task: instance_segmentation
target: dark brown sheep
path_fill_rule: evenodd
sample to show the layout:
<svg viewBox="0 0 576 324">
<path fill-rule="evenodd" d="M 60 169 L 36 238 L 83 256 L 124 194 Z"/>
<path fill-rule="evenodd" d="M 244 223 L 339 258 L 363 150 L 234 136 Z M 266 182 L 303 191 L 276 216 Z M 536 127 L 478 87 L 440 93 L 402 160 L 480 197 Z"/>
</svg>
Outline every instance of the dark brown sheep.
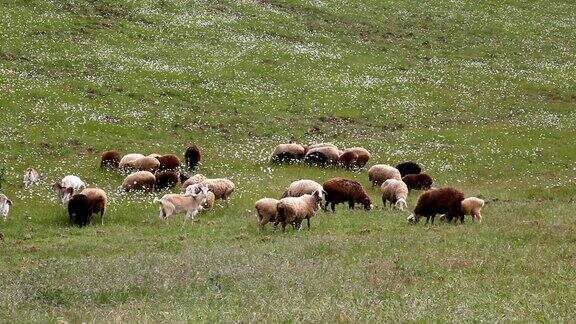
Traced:
<svg viewBox="0 0 576 324">
<path fill-rule="evenodd" d="M 410 162 L 404 162 L 397 165 L 396 167 L 400 172 L 402 178 L 406 175 L 411 174 L 417 174 L 421 173 L 422 169 L 421 168 L 417 163 L 409 161 Z"/>
<path fill-rule="evenodd" d="M 417 223 L 420 217 L 426 217 L 426 225 L 431 217 L 432 218 L 431 222 L 433 225 L 434 219 L 436 214 L 446 214 L 448 222 L 451 222 L 453 218 L 459 218 L 462 223 L 464 222 L 464 214 L 462 211 L 461 204 L 464 199 L 464 194 L 455 188 L 449 187 L 443 187 L 445 188 L 440 188 L 429 190 L 422 194 L 419 199 L 413 213 L 407 218 L 411 222 Z"/>
<path fill-rule="evenodd" d="M 156 180 L 155 184 L 155 188 L 156 190 L 160 190 L 170 188 L 170 189 L 175 187 L 179 180 L 179 173 L 175 171 L 164 171 L 160 172 L 157 172 L 155 175 Z"/>
<path fill-rule="evenodd" d="M 403 177 L 401 181 L 405 182 L 409 190 L 420 190 L 424 189 L 426 190 L 431 188 L 433 181 L 431 177 L 427 174 L 426 173 L 423 173 L 419 174 L 409 174 Z"/>
<path fill-rule="evenodd" d="M 355 203 L 359 203 L 363 205 L 366 210 L 370 210 L 372 207 L 371 200 L 362 186 L 359 182 L 352 180 L 341 178 L 334 178 L 327 181 L 322 185 L 326 193 L 324 210 L 325 210 L 330 202 L 333 213 L 335 210 L 335 205 L 344 202 L 348 202 L 350 210 L 354 208 Z"/>
<path fill-rule="evenodd" d="M 118 151 L 114 150 L 110 150 L 102 153 L 101 158 L 101 162 L 100 167 L 103 168 L 112 168 L 114 169 L 118 168 L 121 158 L 120 154 Z"/>
<path fill-rule="evenodd" d="M 186 166 L 189 169 L 193 169 L 198 165 L 201 160 L 201 153 L 199 149 L 196 145 L 194 145 L 187 147 L 187 148 L 184 155 Z"/>
<path fill-rule="evenodd" d="M 171 154 L 167 154 L 159 157 L 156 157 L 160 164 L 159 170 L 162 171 L 170 170 L 175 171 L 173 170 L 178 170 L 180 166 L 180 159 L 175 155 Z"/>
<path fill-rule="evenodd" d="M 339 158 L 339 164 L 343 167 L 349 169 L 355 168 L 357 166 L 358 154 L 352 151 L 345 151 Z"/>
</svg>

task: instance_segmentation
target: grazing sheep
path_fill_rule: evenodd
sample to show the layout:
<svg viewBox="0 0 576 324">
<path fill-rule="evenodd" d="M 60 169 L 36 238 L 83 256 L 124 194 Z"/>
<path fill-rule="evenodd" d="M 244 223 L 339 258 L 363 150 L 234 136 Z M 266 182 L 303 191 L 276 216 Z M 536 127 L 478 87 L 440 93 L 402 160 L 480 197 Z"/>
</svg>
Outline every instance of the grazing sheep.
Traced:
<svg viewBox="0 0 576 324">
<path fill-rule="evenodd" d="M 0 193 L 0 216 L 2 216 L 5 221 L 7 217 L 11 206 L 13 204 L 11 200 L 7 198 L 4 194 Z"/>
<path fill-rule="evenodd" d="M 384 206 L 386 206 L 386 202 L 390 202 L 390 206 L 394 205 L 394 207 L 400 210 L 404 210 L 407 206 L 407 198 L 409 190 L 406 184 L 401 180 L 392 179 L 388 179 L 383 183 L 381 187 L 382 191 L 382 201 Z"/>
<path fill-rule="evenodd" d="M 30 168 L 28 168 L 25 172 L 23 179 L 24 179 L 24 185 L 25 189 L 29 188 L 33 185 L 40 181 L 40 176 L 36 169 Z"/>
<path fill-rule="evenodd" d="M 194 145 L 187 147 L 187 148 L 184 155 L 186 166 L 189 169 L 193 169 L 200 163 L 201 159 L 201 153 L 199 149 L 196 145 Z"/>
<path fill-rule="evenodd" d="M 368 170 L 368 174 L 369 180 L 372 184 L 372 187 L 377 186 L 381 186 L 383 182 L 389 179 L 401 180 L 401 175 L 399 170 L 389 165 L 382 164 L 378 164 L 373 166 Z"/>
<path fill-rule="evenodd" d="M 81 227 L 88 224 L 93 213 L 100 213 L 102 226 L 104 223 L 103 218 L 107 204 L 107 198 L 106 194 L 102 189 L 94 188 L 87 188 L 78 194 L 73 195 L 68 204 L 68 211 L 71 223 L 75 224 Z"/>
<path fill-rule="evenodd" d="M 124 180 L 120 188 L 120 191 L 127 191 L 125 192 L 140 190 L 150 192 L 154 191 L 156 180 L 155 175 L 148 171 L 138 171 L 127 176 Z"/>
<path fill-rule="evenodd" d="M 409 161 L 410 162 L 404 162 L 397 165 L 396 168 L 400 171 L 401 177 L 403 177 L 409 174 L 417 174 L 421 173 L 422 169 L 421 168 L 417 163 Z"/>
<path fill-rule="evenodd" d="M 409 190 L 423 190 L 421 189 L 427 190 L 431 188 L 432 186 L 433 181 L 431 177 L 427 174 L 425 173 L 422 173 L 418 174 L 409 174 L 403 177 L 402 176 L 402 181 L 406 184 Z"/>
<path fill-rule="evenodd" d="M 307 179 L 303 179 L 292 182 L 284 192 L 281 198 L 290 197 L 297 197 L 301 196 L 305 194 L 311 194 L 317 190 L 321 193 L 323 198 L 324 192 L 322 185 L 315 181 Z"/>
<path fill-rule="evenodd" d="M 157 159 L 161 157 L 162 155 L 156 153 L 152 153 L 146 156 L 149 157 L 155 158 Z"/>
<path fill-rule="evenodd" d="M 101 158 L 101 162 L 100 167 L 103 168 L 110 168 L 115 169 L 119 167 L 121 159 L 120 153 L 118 151 L 114 150 L 110 150 L 102 153 Z"/>
<path fill-rule="evenodd" d="M 235 189 L 235 184 L 231 181 L 227 179 L 223 178 L 219 178 L 215 179 L 207 179 L 202 181 L 201 184 L 207 186 L 214 194 L 216 199 L 222 199 L 228 204 L 230 196 L 231 196 Z"/>
<path fill-rule="evenodd" d="M 417 223 L 420 217 L 426 217 L 426 224 L 431 220 L 432 225 L 436 214 L 447 214 L 447 221 L 451 222 L 453 218 L 460 218 L 461 222 L 464 223 L 464 215 L 462 211 L 461 203 L 464 199 L 463 193 L 452 187 L 444 187 L 442 188 L 432 189 L 425 192 L 419 197 L 417 204 L 412 214 L 408 218 L 408 222 Z"/>
<path fill-rule="evenodd" d="M 343 154 L 345 154 L 349 152 L 355 153 L 356 154 L 355 167 L 361 168 L 365 166 L 369 160 L 371 156 L 368 150 L 365 149 L 361 147 L 355 147 L 344 150 Z"/>
<path fill-rule="evenodd" d="M 182 187 L 181 192 L 185 192 L 186 188 L 191 185 L 200 183 L 207 179 L 207 177 L 201 174 L 195 174 L 194 176 L 190 177 L 187 178 L 186 176 L 182 177 L 181 175 L 180 179 L 182 183 Z"/>
<path fill-rule="evenodd" d="M 332 143 L 314 143 L 316 144 L 312 144 L 305 147 L 306 151 L 306 152 L 312 149 L 318 148 L 321 147 L 332 147 L 338 150 L 337 146 Z"/>
<path fill-rule="evenodd" d="M 310 229 L 310 220 L 316 213 L 319 207 L 319 203 L 321 202 L 321 191 L 314 191 L 311 195 L 307 194 L 299 197 L 287 197 L 280 200 L 277 205 L 277 216 L 274 225 L 275 229 L 279 223 L 282 223 L 282 230 L 285 231 L 286 224 L 292 224 L 300 230 L 302 221 L 306 218 L 308 229 Z"/>
<path fill-rule="evenodd" d="M 475 197 L 469 197 L 464 199 L 461 203 L 461 208 L 464 215 L 470 215 L 472 216 L 474 220 L 477 220 L 480 224 L 482 220 L 481 210 L 485 203 L 485 201 L 479 198 Z"/>
<path fill-rule="evenodd" d="M 174 214 L 186 213 L 186 215 L 184 219 L 183 226 L 185 225 L 186 221 L 190 218 L 194 219 L 195 215 L 202 209 L 202 204 L 206 198 L 209 188 L 201 183 L 200 185 L 195 185 L 189 186 L 183 194 L 166 194 L 160 199 L 155 198 L 154 201 L 160 203 L 160 212 L 159 216 L 161 220 L 165 220 Z"/>
<path fill-rule="evenodd" d="M 358 156 L 359 155 L 352 151 L 345 151 L 340 155 L 339 160 L 339 164 L 343 167 L 348 169 L 352 169 L 356 167 L 357 167 Z"/>
<path fill-rule="evenodd" d="M 323 186 L 325 193 L 325 204 L 324 208 L 325 210 L 330 202 L 333 213 L 335 210 L 335 205 L 344 202 L 348 202 L 350 210 L 354 208 L 355 203 L 359 203 L 363 205 L 366 211 L 372 208 L 371 200 L 362 186 L 359 182 L 352 180 L 341 178 L 333 178 L 323 183 Z"/>
<path fill-rule="evenodd" d="M 81 191 L 86 187 L 85 183 L 78 177 L 73 175 L 67 175 L 59 182 L 53 183 L 52 189 L 58 194 L 58 198 L 62 204 L 66 204 L 71 198 L 73 194 Z"/>
<path fill-rule="evenodd" d="M 160 167 L 160 162 L 158 159 L 151 157 L 146 156 L 148 157 L 143 157 L 133 161 L 124 164 L 124 168 L 129 168 L 133 170 L 144 171 L 154 172 L 158 170 Z"/>
<path fill-rule="evenodd" d="M 206 197 L 203 203 L 202 204 L 203 209 L 211 209 L 213 206 L 215 202 L 215 198 L 216 199 L 214 194 L 212 191 L 208 191 L 206 195 Z"/>
<path fill-rule="evenodd" d="M 294 143 L 289 143 L 285 144 L 280 144 L 276 146 L 270 157 L 270 161 L 276 163 L 294 162 L 303 158 L 305 154 L 305 149 L 302 145 Z"/>
<path fill-rule="evenodd" d="M 271 198 L 263 198 L 255 202 L 255 208 L 257 212 L 259 219 L 259 226 L 263 229 L 266 224 L 270 222 L 275 222 L 277 218 L 278 214 L 277 207 L 279 200 Z"/>
<path fill-rule="evenodd" d="M 163 171 L 170 170 L 178 170 L 180 166 L 180 159 L 175 155 L 171 154 L 167 154 L 156 158 L 160 163 L 160 165 L 159 170 Z"/>
<path fill-rule="evenodd" d="M 164 171 L 160 172 L 157 172 L 155 175 L 156 180 L 155 185 L 155 190 L 159 190 L 168 189 L 174 188 L 179 181 L 179 173 L 175 171 Z"/>
<path fill-rule="evenodd" d="M 122 169 L 124 168 L 127 163 L 132 162 L 141 158 L 146 157 L 142 154 L 136 153 L 130 153 L 132 154 L 127 154 L 122 157 L 119 163 L 119 168 Z"/>
<path fill-rule="evenodd" d="M 337 148 L 332 146 L 321 146 L 319 147 L 314 147 L 308 150 L 304 158 L 307 163 L 311 164 L 322 165 L 322 166 L 326 165 L 330 165 L 338 163 L 340 157 L 339 152 Z"/>
</svg>

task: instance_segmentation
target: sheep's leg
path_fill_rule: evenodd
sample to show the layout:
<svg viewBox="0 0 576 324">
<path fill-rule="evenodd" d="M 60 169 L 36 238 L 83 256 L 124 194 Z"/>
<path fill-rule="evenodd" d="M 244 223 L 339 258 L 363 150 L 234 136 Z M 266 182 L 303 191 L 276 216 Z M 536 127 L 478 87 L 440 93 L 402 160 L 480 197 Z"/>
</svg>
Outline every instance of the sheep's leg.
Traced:
<svg viewBox="0 0 576 324">
<path fill-rule="evenodd" d="M 347 203 L 349 204 L 349 209 L 354 209 L 354 206 L 355 204 L 353 200 L 351 200 Z"/>
<path fill-rule="evenodd" d="M 426 215 L 426 221 L 425 225 L 427 225 L 429 222 L 430 216 L 428 215 Z"/>
<path fill-rule="evenodd" d="M 335 212 L 335 205 L 337 205 L 333 202 L 332 201 L 331 206 L 332 212 Z"/>
<path fill-rule="evenodd" d="M 100 212 L 101 218 L 101 225 L 104 225 L 103 214 L 104 216 L 104 210 L 103 208 Z"/>
<path fill-rule="evenodd" d="M 282 224 L 282 231 L 284 234 L 285 230 L 287 223 L 283 221 Z"/>
<path fill-rule="evenodd" d="M 431 223 L 433 226 L 435 218 L 435 214 L 434 213 L 431 217 Z"/>
<path fill-rule="evenodd" d="M 310 229 L 310 217 L 307 217 L 307 227 L 309 231 Z"/>
</svg>

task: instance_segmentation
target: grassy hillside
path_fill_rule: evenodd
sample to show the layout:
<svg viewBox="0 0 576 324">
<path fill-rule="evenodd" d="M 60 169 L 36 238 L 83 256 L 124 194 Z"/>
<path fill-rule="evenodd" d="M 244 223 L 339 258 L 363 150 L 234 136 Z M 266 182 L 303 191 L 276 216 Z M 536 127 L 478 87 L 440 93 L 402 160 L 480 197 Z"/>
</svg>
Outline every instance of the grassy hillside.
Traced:
<svg viewBox="0 0 576 324">
<path fill-rule="evenodd" d="M 310 0 L 210 1 L 87 0 L 59 1 L 20 0 L 0 2 L 0 169 L 5 169 L 1 190 L 15 202 L 8 219 L 0 224 L 0 321 L 227 321 L 419 321 L 572 320 L 575 313 L 576 223 L 573 214 L 576 192 L 576 32 L 576 4 L 571 1 Z M 364 146 L 374 154 L 370 164 L 417 160 L 440 185 L 451 185 L 487 200 L 483 224 L 408 226 L 405 213 L 382 209 L 378 191 L 370 192 L 378 208 L 370 212 L 349 211 L 341 204 L 336 214 L 319 212 L 310 231 L 259 232 L 252 203 L 263 196 L 278 197 L 287 184 L 302 177 L 322 181 L 334 176 L 354 178 L 368 186 L 366 171 L 270 165 L 266 157 L 276 144 L 292 139 L 304 143 L 331 141 L 341 147 Z M 188 141 L 201 146 L 205 160 L 198 171 L 212 177 L 230 177 L 238 186 L 229 207 L 222 204 L 182 229 L 180 216 L 162 224 L 152 195 L 119 195 L 114 192 L 124 176 L 98 169 L 99 152 L 113 148 L 125 153 L 182 153 Z M 108 223 L 80 229 L 68 225 L 66 211 L 58 205 L 49 185 L 70 172 L 110 193 Z M 24 191 L 21 178 L 28 166 L 36 167 L 44 177 L 40 186 Z M 408 203 L 413 208 L 419 193 L 412 191 Z"/>
</svg>

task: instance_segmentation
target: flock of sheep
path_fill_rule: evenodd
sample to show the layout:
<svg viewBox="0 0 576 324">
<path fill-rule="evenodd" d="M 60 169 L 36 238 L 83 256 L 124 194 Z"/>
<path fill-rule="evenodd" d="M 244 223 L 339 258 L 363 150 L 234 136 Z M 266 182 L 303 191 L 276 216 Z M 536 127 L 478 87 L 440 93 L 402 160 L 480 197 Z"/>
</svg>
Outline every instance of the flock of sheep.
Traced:
<svg viewBox="0 0 576 324">
<path fill-rule="evenodd" d="M 463 193 L 452 187 L 432 188 L 433 180 L 428 174 L 424 173 L 419 165 L 413 162 L 405 162 L 394 167 L 384 164 L 373 165 L 368 171 L 368 178 L 373 188 L 378 185 L 381 189 L 383 206 L 388 203 L 396 209 L 403 210 L 409 206 L 407 202 L 409 190 L 426 190 L 419 198 L 413 212 L 408 218 L 408 222 L 417 223 L 422 216 L 433 223 L 436 215 L 440 214 L 448 223 L 457 218 L 463 223 L 465 215 L 471 215 L 476 221 L 481 222 L 481 210 L 484 205 L 484 200 L 474 197 L 465 198 Z M 281 223 L 283 231 L 288 223 L 299 229 L 305 219 L 309 228 L 311 219 L 321 206 L 325 211 L 330 206 L 333 212 L 338 203 L 348 203 L 350 210 L 360 203 L 366 210 L 372 210 L 371 200 L 364 188 L 358 181 L 342 178 L 332 178 L 321 184 L 312 180 L 304 179 L 292 182 L 279 200 L 272 198 L 262 198 L 255 203 L 261 227 L 272 221 L 275 227 Z M 314 165 L 326 166 L 331 165 L 347 168 L 363 168 L 370 158 L 370 153 L 364 148 L 356 147 L 340 151 L 334 144 L 324 143 L 305 146 L 295 143 L 279 144 L 274 150 L 270 158 L 273 163 L 289 163 L 302 161 Z"/>
<path fill-rule="evenodd" d="M 159 204 L 159 217 L 164 220 L 175 214 L 185 214 L 183 225 L 203 210 L 212 208 L 216 199 L 223 199 L 227 204 L 236 187 L 231 180 L 223 178 L 209 179 L 200 173 L 189 177 L 180 172 L 181 162 L 177 155 L 171 154 L 162 155 L 154 154 L 146 155 L 133 153 L 122 156 L 115 150 L 102 153 L 100 166 L 104 169 L 116 169 L 128 174 L 118 188 L 119 192 L 141 191 L 150 192 L 155 190 L 172 189 L 180 182 L 182 186 L 179 194 L 167 194 L 153 201 Z M 426 223 L 440 213 L 448 223 L 455 218 L 464 221 L 464 215 L 470 215 L 480 222 L 484 201 L 475 197 L 464 198 L 464 194 L 453 187 L 433 188 L 433 179 L 414 162 L 405 162 L 394 167 L 384 164 L 373 165 L 368 171 L 368 178 L 373 188 L 378 185 L 381 189 L 383 206 L 389 205 L 401 211 L 408 207 L 408 194 L 410 190 L 426 190 L 419 198 L 413 212 L 407 219 L 415 224 L 422 217 L 426 217 Z M 281 223 L 283 232 L 288 224 L 300 229 L 304 219 L 310 229 L 310 220 L 320 208 L 335 211 L 336 204 L 347 203 L 352 210 L 358 203 L 366 210 L 371 210 L 373 206 L 369 195 L 358 181 L 342 178 L 332 178 L 321 184 L 313 180 L 303 179 L 292 182 L 286 189 L 280 199 L 262 198 L 255 203 L 260 228 L 273 221 L 275 229 Z M 279 144 L 274 150 L 270 158 L 273 163 L 290 163 L 303 161 L 312 165 L 325 166 L 333 165 L 351 169 L 362 169 L 370 159 L 370 153 L 360 146 L 341 151 L 334 144 L 326 143 L 303 146 L 295 143 Z M 61 181 L 54 183 L 52 187 L 62 205 L 66 205 L 71 223 L 81 226 L 89 224 L 93 214 L 99 214 L 103 225 L 108 199 L 105 191 L 98 188 L 88 188 L 78 176 L 67 175 Z M 186 170 L 193 170 L 201 160 L 201 151 L 194 145 L 187 148 L 184 154 Z M 24 187 L 29 188 L 41 179 L 36 169 L 28 168 L 24 176 Z M 13 202 L 0 192 L 0 215 L 6 218 Z"/>
</svg>

